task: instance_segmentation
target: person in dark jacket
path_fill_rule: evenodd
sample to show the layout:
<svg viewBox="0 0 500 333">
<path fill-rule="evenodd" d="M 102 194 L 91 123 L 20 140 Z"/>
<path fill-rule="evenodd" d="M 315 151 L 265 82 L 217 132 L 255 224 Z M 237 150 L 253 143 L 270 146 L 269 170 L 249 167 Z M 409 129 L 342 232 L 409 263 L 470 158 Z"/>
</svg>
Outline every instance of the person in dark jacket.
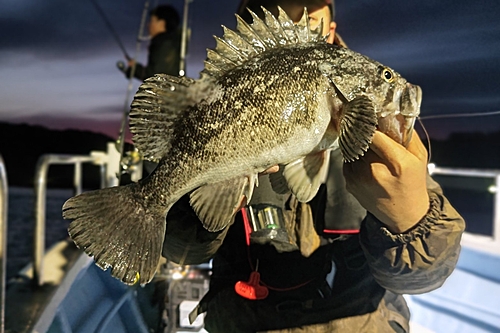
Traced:
<svg viewBox="0 0 500 333">
<path fill-rule="evenodd" d="M 355 163 L 343 163 L 339 150 L 332 150 L 328 178 L 312 201 L 300 204 L 292 194 L 277 194 L 272 190 L 268 175 L 262 175 L 250 202 L 236 217 L 232 225 L 218 232 L 207 232 L 188 203 L 190 198 L 186 196 L 173 206 L 167 217 L 167 226 L 162 255 L 171 261 L 184 265 L 204 263 L 213 258 L 210 289 L 193 313 L 193 317 L 206 311 L 205 330 L 214 333 L 287 332 L 400 333 L 409 332 L 409 310 L 402 295 L 428 292 L 441 286 L 454 269 L 459 256 L 461 236 L 466 223 L 445 197 L 439 186 L 427 172 L 427 152 L 418 135 L 414 134 L 406 149 L 381 132 L 376 132 L 368 152 Z M 274 14 L 278 13 L 276 5 L 280 5 L 294 21 L 298 21 L 306 6 L 312 26 L 322 18 L 326 22 L 324 34 L 329 33 L 329 42 L 344 45 L 336 32 L 332 4 L 327 0 L 269 0 L 261 3 Z M 281 212 L 289 239 L 289 244 L 270 238 L 253 242 L 252 215 L 260 212 Z M 246 5 L 260 15 L 258 0 L 250 0 Z"/>
<path fill-rule="evenodd" d="M 179 28 L 180 24 L 180 17 L 176 9 L 168 5 L 161 5 L 150 11 L 149 34 L 152 38 L 148 50 L 148 60 L 147 67 L 130 59 L 128 63 L 128 67 L 125 73 L 129 78 L 135 62 L 135 67 L 134 77 L 140 80 L 144 80 L 149 77 L 161 73 L 175 76 L 179 76 L 180 64 L 181 32 Z"/>
</svg>

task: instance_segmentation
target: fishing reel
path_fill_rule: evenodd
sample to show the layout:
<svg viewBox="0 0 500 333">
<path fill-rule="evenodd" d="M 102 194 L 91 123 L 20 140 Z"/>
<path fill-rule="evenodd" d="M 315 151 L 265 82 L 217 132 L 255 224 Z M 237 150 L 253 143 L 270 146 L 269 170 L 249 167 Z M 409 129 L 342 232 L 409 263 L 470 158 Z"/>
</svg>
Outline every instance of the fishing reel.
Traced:
<svg viewBox="0 0 500 333">
<path fill-rule="evenodd" d="M 127 174 L 130 175 L 131 181 L 135 181 L 139 180 L 142 176 L 142 165 L 143 157 L 137 149 L 132 149 L 134 150 L 124 152 L 120 162 L 120 176 Z"/>
<path fill-rule="evenodd" d="M 268 175 L 260 176 L 259 183 L 259 187 L 255 188 L 251 199 L 247 206 L 242 209 L 242 216 L 245 227 L 247 240 L 247 245 L 254 244 L 269 244 L 275 247 L 278 252 L 289 252 L 299 249 L 292 237 L 292 231 L 287 225 L 284 213 L 285 201 L 288 196 L 286 195 L 277 194 L 272 188 Z"/>
</svg>

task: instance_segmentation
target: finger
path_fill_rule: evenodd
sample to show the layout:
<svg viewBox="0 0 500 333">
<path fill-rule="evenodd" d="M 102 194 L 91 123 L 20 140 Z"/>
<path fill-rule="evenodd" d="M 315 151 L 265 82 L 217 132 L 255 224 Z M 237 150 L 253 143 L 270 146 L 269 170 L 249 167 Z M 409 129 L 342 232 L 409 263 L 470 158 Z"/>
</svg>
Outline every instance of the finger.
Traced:
<svg viewBox="0 0 500 333">
<path fill-rule="evenodd" d="M 401 145 L 385 134 L 379 131 L 376 131 L 369 149 L 377 155 L 383 160 L 392 164 L 397 163 L 400 158 L 402 154 L 406 153 L 406 148 Z"/>
<path fill-rule="evenodd" d="M 374 150 L 370 149 L 364 153 L 364 155 L 359 158 L 359 161 L 361 161 L 368 165 L 372 163 L 378 163 L 382 162 L 382 159 L 381 158 Z"/>
<path fill-rule="evenodd" d="M 371 176 L 371 170 L 374 163 L 380 163 L 380 159 L 375 153 L 368 151 L 365 155 L 358 160 L 353 162 L 345 163 L 343 169 L 344 177 L 348 182 L 353 181 L 362 181 L 366 180 L 366 178 Z"/>
<path fill-rule="evenodd" d="M 260 173 L 258 174 L 262 176 L 263 175 L 269 174 L 271 173 L 275 173 L 279 171 L 279 165 L 274 165 Z"/>
<path fill-rule="evenodd" d="M 417 134 L 416 132 L 413 132 L 411 139 L 408 145 L 407 150 L 417 157 L 420 161 L 427 161 L 428 157 L 428 153 L 426 148 L 420 138 Z"/>
</svg>

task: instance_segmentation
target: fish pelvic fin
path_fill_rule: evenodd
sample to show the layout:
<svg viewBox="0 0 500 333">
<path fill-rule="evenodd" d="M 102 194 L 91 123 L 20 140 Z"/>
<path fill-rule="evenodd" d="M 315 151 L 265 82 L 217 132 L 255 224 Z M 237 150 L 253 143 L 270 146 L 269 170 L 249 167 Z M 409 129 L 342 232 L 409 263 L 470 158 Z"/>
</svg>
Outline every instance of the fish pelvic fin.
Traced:
<svg viewBox="0 0 500 333">
<path fill-rule="evenodd" d="M 264 14 L 264 19 L 259 18 L 257 14 L 248 9 L 254 21 L 250 24 L 236 14 L 237 23 L 235 31 L 223 26 L 224 33 L 222 38 L 215 36 L 216 46 L 214 50 L 208 49 L 204 69 L 201 73 L 202 78 L 207 77 L 217 78 L 223 75 L 232 69 L 243 64 L 258 55 L 273 49 L 279 48 L 289 45 L 323 42 L 326 42 L 326 38 L 322 34 L 323 23 L 314 29 L 310 28 L 307 10 L 308 9 L 304 8 L 304 13 L 300 21 L 295 25 L 284 10 L 278 7 L 279 14 L 277 18 L 270 12 L 262 7 Z"/>
<path fill-rule="evenodd" d="M 329 150 L 325 150 L 310 154 L 292 162 L 286 165 L 283 170 L 283 175 L 292 193 L 296 196 L 298 201 L 305 202 L 312 200 L 317 193 L 321 184 L 325 182 L 328 172 L 329 160 L 330 154 Z"/>
<path fill-rule="evenodd" d="M 166 225 L 165 214 L 149 211 L 139 199 L 138 191 L 139 187 L 136 183 L 130 185 L 107 188 L 83 193 L 67 200 L 63 206 L 63 217 L 71 221 L 68 230 L 70 236 L 77 246 L 94 259 L 97 266 L 104 270 L 111 267 L 111 275 L 129 285 L 137 283 L 144 284 L 150 282 L 154 275 L 160 258 Z"/>
<path fill-rule="evenodd" d="M 170 140 L 174 127 L 174 122 L 192 105 L 196 104 L 198 96 L 196 96 L 190 88 L 196 81 L 185 77 L 177 77 L 164 74 L 158 74 L 145 80 L 140 86 L 131 104 L 131 108 L 129 117 L 130 129 L 133 136 L 134 143 L 145 159 L 157 162 L 170 150 L 171 144 Z"/>
<path fill-rule="evenodd" d="M 231 224 L 234 216 L 241 207 L 245 199 L 248 203 L 252 196 L 257 177 L 256 173 L 255 175 L 245 176 L 203 186 L 197 189 L 190 194 L 190 203 L 203 225 L 208 231 L 213 232 L 219 231 Z"/>
<path fill-rule="evenodd" d="M 377 117 L 375 108 L 373 102 L 366 96 L 361 95 L 353 99 L 349 102 L 345 104 L 340 121 L 340 125 L 339 144 L 344 161 L 351 162 L 358 160 L 368 149 L 377 128 Z"/>
</svg>

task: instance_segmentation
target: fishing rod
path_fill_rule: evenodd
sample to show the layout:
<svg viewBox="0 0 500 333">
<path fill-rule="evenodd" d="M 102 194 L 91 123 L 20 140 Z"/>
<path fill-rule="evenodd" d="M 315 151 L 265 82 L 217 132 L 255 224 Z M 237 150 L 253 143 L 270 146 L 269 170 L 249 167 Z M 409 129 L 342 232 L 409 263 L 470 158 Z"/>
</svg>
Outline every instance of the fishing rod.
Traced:
<svg viewBox="0 0 500 333">
<path fill-rule="evenodd" d="M 189 3 L 193 1 L 194 0 L 184 0 L 183 18 L 181 43 L 180 58 L 179 75 L 181 76 L 185 76 L 186 72 L 185 73 L 186 54 L 188 34 L 188 20 L 189 14 L 188 16 Z"/>
<path fill-rule="evenodd" d="M 121 49 L 124 55 L 127 60 L 131 60 L 132 59 L 128 54 L 119 36 L 106 15 L 102 9 L 99 5 L 96 0 L 90 0 L 98 12 L 100 14 L 108 29 L 111 33 Z"/>
<path fill-rule="evenodd" d="M 436 119 L 451 118 L 472 117 L 480 117 L 489 116 L 500 115 L 500 110 L 498 111 L 483 112 L 465 113 L 460 113 L 444 114 L 432 115 L 420 117 L 420 119 L 425 120 Z"/>
<path fill-rule="evenodd" d="M 129 100 L 133 85 L 133 80 L 136 67 L 136 63 L 134 61 L 129 77 L 129 81 L 122 119 L 119 136 L 116 143 L 117 150 L 121 154 L 120 161 L 120 171 L 125 156 L 124 151 L 125 132 L 127 125 L 127 121 L 129 117 L 130 107 Z M 195 0 L 184 0 L 184 9 L 182 29 L 182 37 L 180 55 L 181 61 L 179 75 L 184 77 L 185 73 L 185 61 L 187 44 L 188 34 L 188 29 L 187 25 L 188 19 L 188 11 L 189 3 Z M 149 0 L 146 0 L 145 3 L 142 15 L 141 23 L 137 39 L 136 58 L 139 52 L 142 41 L 150 39 L 143 37 L 143 33 L 149 5 Z M 118 174 L 118 182 L 120 182 L 120 177 Z M 155 8 L 156 6 L 157 0 L 155 2 Z"/>
<path fill-rule="evenodd" d="M 118 183 L 120 182 L 122 165 L 124 157 L 124 149 L 125 133 L 127 125 L 127 121 L 129 116 L 129 111 L 130 107 L 129 103 L 130 97 L 133 87 L 134 74 L 136 69 L 136 62 L 133 63 L 130 74 L 128 78 L 128 84 L 122 117 L 119 135 L 116 144 L 117 151 L 120 153 L 120 157 L 119 166 L 120 174 L 117 175 L 118 179 Z M 149 0 L 146 0 L 144 6 L 141 19 L 136 46 L 135 56 L 134 59 L 136 59 L 140 51 L 141 43 L 142 43 L 145 24 L 148 12 L 149 4 Z"/>
<path fill-rule="evenodd" d="M 422 116 L 417 117 L 418 122 L 422 129 L 427 140 L 428 162 L 430 163 L 432 155 L 432 150 L 430 137 L 428 132 L 424 125 L 423 120 L 431 120 L 436 119 L 453 118 L 472 117 L 476 117 L 495 116 L 500 115 L 500 110 L 497 111 L 464 113 L 440 114 L 436 115 Z"/>
</svg>

